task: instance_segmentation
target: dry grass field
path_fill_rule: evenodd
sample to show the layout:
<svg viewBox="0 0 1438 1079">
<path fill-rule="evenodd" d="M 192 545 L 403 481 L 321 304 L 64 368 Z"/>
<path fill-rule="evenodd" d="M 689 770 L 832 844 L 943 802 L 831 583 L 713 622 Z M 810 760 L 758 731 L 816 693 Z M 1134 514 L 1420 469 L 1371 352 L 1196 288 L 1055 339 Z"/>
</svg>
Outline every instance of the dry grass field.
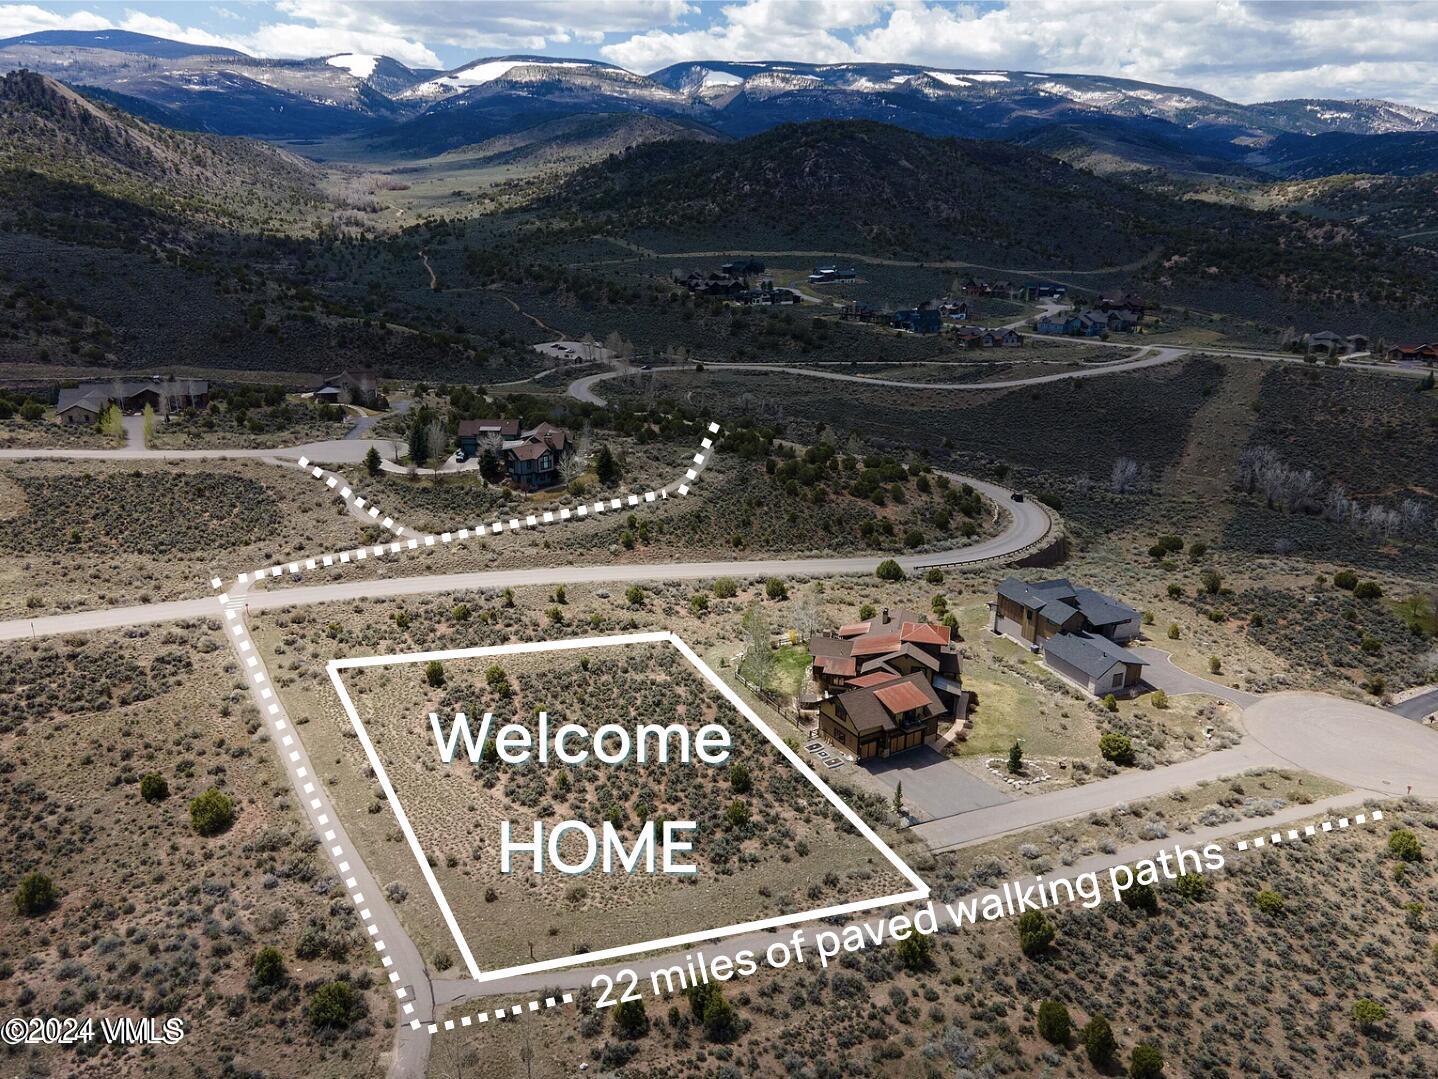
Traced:
<svg viewBox="0 0 1438 1079">
<path fill-rule="evenodd" d="M 93 426 L 72 426 L 61 423 L 48 416 L 33 422 L 18 418 L 0 420 L 0 448 L 114 448 L 121 443 L 120 439 L 99 433 Z"/>
<path fill-rule="evenodd" d="M 278 407 L 253 409 L 246 414 L 243 422 L 225 411 L 214 409 L 195 414 L 176 413 L 165 419 L 156 419 L 151 448 L 181 449 L 204 448 L 284 448 L 302 444 L 343 438 L 349 425 L 344 418 L 324 419 L 308 402 L 297 400 Z"/>
<path fill-rule="evenodd" d="M 259 461 L 106 462 L 86 461 L 8 461 L 0 475 L 0 520 L 3 524 L 3 567 L 0 571 L 0 613 L 7 617 L 208 595 L 212 575 L 270 564 L 279 559 L 357 545 L 366 534 L 359 522 L 343 514 L 339 504 L 323 497 L 321 485 L 299 472 Z"/>
<path fill-rule="evenodd" d="M 159 1060 L 155 1048 L 105 1048 L 99 1041 L 69 1048 L 6 1050 L 5 1074 L 90 1076 L 288 1074 L 340 1077 L 377 1073 L 379 1054 L 388 1048 L 389 1000 L 350 903 L 306 827 L 217 621 L 13 644 L 0 648 L 0 795 L 7 843 L 0 875 L 0 1009 L 8 1015 L 99 1017 L 182 1016 L 189 1033 Z M 344 1031 L 316 1032 L 305 1013 L 316 988 L 340 977 L 354 987 L 366 1013 Z M 187 803 L 212 787 L 234 800 L 234 822 L 222 833 L 203 838 L 193 830 Z M 24 917 L 12 901 L 20 880 L 35 871 L 49 877 L 60 895 L 52 909 Z M 278 985 L 262 985 L 252 970 L 254 955 L 266 945 L 278 949 L 286 972 Z M 164 779 L 169 796 L 149 802 L 141 794 L 141 778 L 152 773 Z"/>
</svg>

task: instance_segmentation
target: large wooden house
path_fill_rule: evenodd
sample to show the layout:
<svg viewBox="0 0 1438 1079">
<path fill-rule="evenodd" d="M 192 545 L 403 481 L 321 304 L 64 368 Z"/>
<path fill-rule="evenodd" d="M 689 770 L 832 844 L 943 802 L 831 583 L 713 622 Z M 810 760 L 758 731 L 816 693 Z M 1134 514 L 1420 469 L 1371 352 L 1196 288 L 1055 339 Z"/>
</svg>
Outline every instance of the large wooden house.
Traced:
<svg viewBox="0 0 1438 1079">
<path fill-rule="evenodd" d="M 573 450 L 573 444 L 566 429 L 544 422 L 529 430 L 521 430 L 519 419 L 474 419 L 460 422 L 457 433 L 461 453 L 470 460 L 482 452 L 491 443 L 509 481 L 522 490 L 535 490 L 554 486 L 561 481 L 560 469 L 564 460 Z"/>
<path fill-rule="evenodd" d="M 928 622 L 916 613 L 884 610 L 875 618 L 814 636 L 810 642 L 813 677 L 824 693 L 819 705 L 820 736 L 863 759 L 887 756 L 917 747 L 938 733 L 940 721 L 948 716 L 962 719 L 968 703 L 961 684 L 958 648 L 948 626 Z"/>
</svg>

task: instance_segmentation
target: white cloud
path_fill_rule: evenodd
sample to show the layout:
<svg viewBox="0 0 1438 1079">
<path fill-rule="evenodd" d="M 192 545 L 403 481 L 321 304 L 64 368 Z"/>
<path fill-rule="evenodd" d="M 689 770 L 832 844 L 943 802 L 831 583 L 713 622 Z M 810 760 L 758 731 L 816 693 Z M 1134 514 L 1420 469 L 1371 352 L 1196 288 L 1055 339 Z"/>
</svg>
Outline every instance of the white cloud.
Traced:
<svg viewBox="0 0 1438 1079">
<path fill-rule="evenodd" d="M 250 33 L 221 35 L 137 10 L 127 10 L 119 21 L 83 10 L 59 14 L 34 5 L 0 4 L 0 38 L 45 30 L 96 30 L 114 28 L 190 43 L 232 48 L 258 57 L 299 58 L 326 56 L 341 52 L 359 52 L 390 56 L 410 66 L 440 68 L 445 66 L 427 45 L 379 22 L 368 26 L 312 25 L 296 22 L 263 23 Z"/>
<path fill-rule="evenodd" d="M 655 29 L 603 47 L 600 52 L 610 60 L 632 70 L 647 72 L 684 60 L 796 60 L 814 63 L 836 63 L 855 59 L 852 47 L 833 31 L 868 25 L 883 14 L 888 5 L 880 0 L 816 0 L 810 3 L 795 3 L 791 0 L 751 0 L 722 7 L 713 24 L 701 29 L 676 31 Z"/>
<path fill-rule="evenodd" d="M 62 15 L 31 4 L 0 4 L 0 37 L 18 36 L 45 30 L 99 30 L 113 26 L 112 21 L 90 13 L 78 12 Z"/>
<path fill-rule="evenodd" d="M 444 67 L 433 47 L 446 46 L 480 56 L 516 52 L 600 55 L 632 70 L 648 72 L 682 60 L 724 59 L 910 63 L 930 67 L 1104 74 L 1203 90 L 1240 102 L 1292 97 L 1380 97 L 1438 108 L 1438 3 L 1385 0 L 1310 3 L 1249 0 L 1033 0 L 1002 6 L 919 0 L 487 0 L 474 4 L 441 0 L 279 0 L 243 9 L 247 16 L 262 13 L 251 31 L 221 33 L 177 23 L 167 15 L 182 9 L 133 0 L 160 14 L 128 9 L 120 28 L 275 57 L 311 57 L 346 51 L 389 55 L 415 67 Z M 58 13 L 35 3 L 0 3 L 0 37 L 47 29 L 103 29 L 117 21 L 80 8 Z"/>
<path fill-rule="evenodd" d="M 276 8 L 290 17 L 330 28 L 338 27 L 358 32 L 400 35 L 461 48 L 489 51 L 537 51 L 570 44 L 600 44 L 608 33 L 631 33 L 673 23 L 696 8 L 686 0 L 589 0 L 577 3 L 566 0 L 488 0 L 482 3 L 456 3 L 428 0 L 375 0 L 359 4 L 336 0 L 278 0 Z"/>
<path fill-rule="evenodd" d="M 445 66 L 427 45 L 402 35 L 378 29 L 368 30 L 329 26 L 312 26 L 299 23 L 272 23 L 263 25 L 244 37 L 248 51 L 260 56 L 284 58 L 302 58 L 324 56 L 340 53 L 358 53 L 388 56 L 412 67 L 441 68 Z"/>
</svg>

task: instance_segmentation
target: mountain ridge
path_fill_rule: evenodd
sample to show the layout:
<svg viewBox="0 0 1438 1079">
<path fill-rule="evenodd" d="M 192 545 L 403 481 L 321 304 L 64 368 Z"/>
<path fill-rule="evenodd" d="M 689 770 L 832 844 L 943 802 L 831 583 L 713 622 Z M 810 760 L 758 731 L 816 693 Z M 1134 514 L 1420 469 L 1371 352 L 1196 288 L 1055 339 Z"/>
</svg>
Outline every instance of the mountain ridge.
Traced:
<svg viewBox="0 0 1438 1079">
<path fill-rule="evenodd" d="M 1412 172 L 1403 147 L 1420 148 L 1420 167 L 1428 167 L 1427 135 L 1438 137 L 1438 112 L 1376 99 L 1298 99 L 1242 104 L 1206 92 L 1104 75 L 961 69 L 898 63 L 811 64 L 791 61 L 685 61 L 643 75 L 601 60 L 518 54 L 477 58 L 443 72 L 411 68 L 386 56 L 346 53 L 301 60 L 266 60 L 231 50 L 109 30 L 47 31 L 0 40 L 0 69 L 21 67 L 153 105 L 180 127 L 283 141 L 356 135 L 408 153 L 436 154 L 572 115 L 629 112 L 698 124 L 718 134 L 743 138 L 786 123 L 816 120 L 876 120 L 925 134 L 1062 146 L 1069 160 L 1201 174 L 1303 176 L 1318 168 Z M 1328 137 L 1315 156 L 1306 152 L 1302 139 Z"/>
</svg>

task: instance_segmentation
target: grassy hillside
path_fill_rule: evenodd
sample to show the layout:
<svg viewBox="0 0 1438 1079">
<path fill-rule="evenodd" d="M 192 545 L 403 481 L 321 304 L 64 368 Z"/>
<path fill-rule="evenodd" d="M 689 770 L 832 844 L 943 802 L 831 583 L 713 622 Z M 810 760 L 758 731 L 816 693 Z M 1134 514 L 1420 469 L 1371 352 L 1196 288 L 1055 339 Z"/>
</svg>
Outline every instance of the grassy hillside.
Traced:
<svg viewBox="0 0 1438 1079">
<path fill-rule="evenodd" d="M 320 187 L 321 173 L 313 164 L 285 151 L 257 142 L 178 132 L 139 119 L 110 106 L 98 104 L 48 78 L 18 70 L 0 77 L 0 185 L 6 217 L 32 227 L 160 230 L 165 217 L 214 226 L 258 230 L 274 229 L 280 222 L 328 208 Z"/>
<path fill-rule="evenodd" d="M 852 250 L 940 257 L 1075 259 L 1092 268 L 1137 259 L 1151 248 L 1152 227 L 1143 211 L 1146 196 L 1128 187 L 1117 188 L 1048 157 L 1001 144 L 930 138 L 872 122 L 824 122 L 786 126 L 734 143 L 719 145 L 667 142 L 648 145 L 581 171 L 544 205 L 571 220 L 675 237 L 678 242 L 751 243 L 765 236 L 802 238 L 807 246 L 839 245 Z M 1105 228 L 1089 227 L 1101 214 Z"/>
</svg>

